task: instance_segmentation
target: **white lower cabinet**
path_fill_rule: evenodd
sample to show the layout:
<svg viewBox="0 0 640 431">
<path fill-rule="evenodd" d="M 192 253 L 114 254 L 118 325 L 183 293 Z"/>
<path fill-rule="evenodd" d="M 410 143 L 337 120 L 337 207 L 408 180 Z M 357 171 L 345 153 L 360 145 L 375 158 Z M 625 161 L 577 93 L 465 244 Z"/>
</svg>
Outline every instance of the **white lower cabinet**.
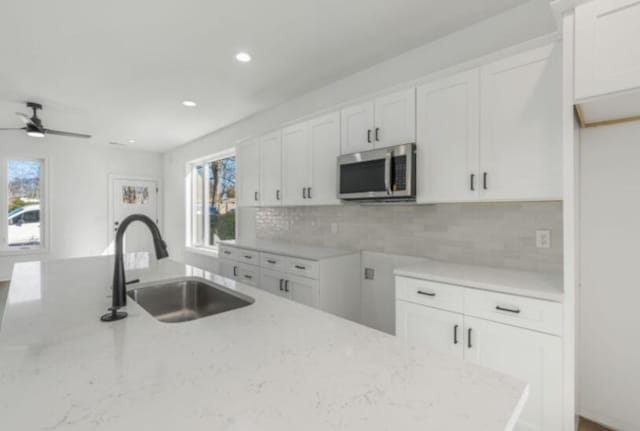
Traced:
<svg viewBox="0 0 640 431">
<path fill-rule="evenodd" d="M 546 305 L 553 311 L 557 303 L 489 292 L 441 283 L 427 282 L 436 288 L 425 290 L 424 281 L 403 277 L 396 277 L 396 335 L 413 345 L 425 347 L 432 351 L 468 361 L 526 381 L 529 385 L 529 396 L 515 429 L 522 431 L 558 431 L 562 429 L 562 337 L 555 335 L 557 322 L 555 314 L 540 312 Z M 512 320 L 507 324 L 473 316 L 479 309 L 475 305 L 481 295 L 487 295 L 486 303 L 492 302 L 492 307 L 496 312 L 499 319 L 502 314 L 506 317 L 537 314 L 544 323 L 532 322 L 528 319 Z M 436 300 L 448 288 L 462 290 L 462 296 L 468 295 L 473 301 L 464 298 L 465 308 L 459 310 L 457 302 Z M 410 295 L 412 287 L 418 292 L 430 293 L 429 297 L 418 294 L 414 297 Z M 537 325 L 546 329 L 547 333 L 531 329 L 528 325 Z M 508 296 L 512 297 L 509 308 L 504 305 Z M 433 304 L 447 309 L 430 306 L 428 300 L 434 300 Z"/>
<path fill-rule="evenodd" d="M 260 279 L 260 288 L 270 293 L 283 297 L 288 297 L 284 289 L 285 275 L 281 272 L 274 271 L 262 269 Z"/>
</svg>

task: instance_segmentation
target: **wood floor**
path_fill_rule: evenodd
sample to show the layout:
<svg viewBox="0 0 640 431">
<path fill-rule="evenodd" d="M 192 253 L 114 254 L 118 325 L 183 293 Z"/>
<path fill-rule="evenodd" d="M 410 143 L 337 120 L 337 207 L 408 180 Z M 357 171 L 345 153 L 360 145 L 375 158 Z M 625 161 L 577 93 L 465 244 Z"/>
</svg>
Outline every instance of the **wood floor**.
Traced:
<svg viewBox="0 0 640 431">
<path fill-rule="evenodd" d="M 578 431 L 614 431 L 610 429 L 584 418 L 580 417 L 579 422 L 579 426 Z"/>
</svg>

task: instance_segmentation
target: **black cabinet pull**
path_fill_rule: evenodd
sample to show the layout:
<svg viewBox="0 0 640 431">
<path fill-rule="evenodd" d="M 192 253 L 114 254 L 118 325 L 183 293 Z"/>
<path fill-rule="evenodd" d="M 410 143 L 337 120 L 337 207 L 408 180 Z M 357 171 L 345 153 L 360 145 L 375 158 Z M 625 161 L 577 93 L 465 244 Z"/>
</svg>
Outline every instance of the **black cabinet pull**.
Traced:
<svg viewBox="0 0 640 431">
<path fill-rule="evenodd" d="M 489 173 L 485 172 L 483 174 L 483 189 L 486 190 L 488 189 L 488 184 L 487 182 L 488 174 Z"/>
<path fill-rule="evenodd" d="M 266 261 L 270 264 L 276 264 L 277 262 L 277 261 L 270 259 Z"/>
<path fill-rule="evenodd" d="M 311 193 L 311 187 L 308 187 L 307 190 L 307 195 L 310 200 L 312 198 Z"/>
<path fill-rule="evenodd" d="M 302 193 L 303 199 L 306 199 L 307 198 L 306 193 L 306 188 L 302 188 Z"/>
<path fill-rule="evenodd" d="M 471 191 L 475 191 L 475 174 L 471 173 L 473 174 L 470 174 L 470 189 Z"/>
<path fill-rule="evenodd" d="M 367 132 L 367 141 L 368 143 L 372 143 L 371 136 L 371 129 L 368 129 Z"/>
<path fill-rule="evenodd" d="M 505 308 L 498 305 L 497 307 L 496 305 L 496 310 L 508 312 L 518 314 L 520 313 L 520 309 L 515 309 Z"/>
<path fill-rule="evenodd" d="M 458 329 L 459 325 L 455 324 L 457 325 L 454 325 L 454 344 L 458 345 Z"/>
<path fill-rule="evenodd" d="M 251 255 L 245 255 L 244 258 L 249 259 L 249 260 L 253 258 L 252 257 Z"/>
<path fill-rule="evenodd" d="M 279 290 L 282 291 L 283 291 L 283 284 L 284 280 L 282 279 L 280 279 L 279 282 Z"/>
<path fill-rule="evenodd" d="M 245 275 L 243 276 L 247 279 L 251 279 L 254 277 L 250 275 Z"/>
<path fill-rule="evenodd" d="M 380 141 L 379 137 L 379 133 L 380 129 L 381 128 L 377 127 L 375 129 L 375 140 L 379 142 Z"/>
<path fill-rule="evenodd" d="M 305 270 L 306 268 L 305 266 L 299 265 L 295 265 L 295 268 L 301 270 Z"/>
<path fill-rule="evenodd" d="M 280 190 L 276 190 L 276 199 L 279 200 L 280 200 Z"/>
<path fill-rule="evenodd" d="M 469 328 L 468 330 L 467 339 L 468 343 L 468 348 L 471 349 L 472 347 L 472 339 L 471 341 L 472 335 L 472 328 Z"/>
<path fill-rule="evenodd" d="M 237 266 L 234 266 L 233 269 L 233 275 L 236 276 L 237 276 Z"/>
<path fill-rule="evenodd" d="M 254 192 L 254 200 L 257 201 L 258 201 L 258 192 L 256 192 L 258 191 Z"/>
<path fill-rule="evenodd" d="M 231 252 L 227 250 L 224 250 L 223 253 L 227 255 L 231 254 Z"/>
<path fill-rule="evenodd" d="M 436 293 L 432 292 L 427 292 L 419 290 L 417 292 L 418 294 L 427 296 L 434 297 L 436 296 Z"/>
<path fill-rule="evenodd" d="M 288 289 L 289 284 L 289 280 L 285 280 L 284 283 L 284 290 L 285 292 L 289 292 L 289 287 Z"/>
</svg>

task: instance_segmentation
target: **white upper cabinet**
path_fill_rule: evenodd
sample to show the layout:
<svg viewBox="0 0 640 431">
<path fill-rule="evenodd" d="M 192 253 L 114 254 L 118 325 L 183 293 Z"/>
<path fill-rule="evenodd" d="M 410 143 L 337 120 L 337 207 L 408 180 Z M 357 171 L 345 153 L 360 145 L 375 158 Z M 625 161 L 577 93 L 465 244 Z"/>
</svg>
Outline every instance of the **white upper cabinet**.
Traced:
<svg viewBox="0 0 640 431">
<path fill-rule="evenodd" d="M 301 123 L 283 129 L 283 204 L 287 206 L 322 205 L 337 204 L 337 158 L 340 153 L 340 114 L 336 112 Z"/>
<path fill-rule="evenodd" d="M 529 384 L 529 396 L 515 429 L 531 431 L 562 430 L 562 340 L 558 337 L 471 317 L 465 315 L 465 359 L 484 367 L 496 370 L 523 380 Z"/>
<path fill-rule="evenodd" d="M 282 202 L 282 150 L 281 133 L 279 130 L 260 137 L 261 164 L 260 167 L 260 204 L 263 206 L 280 206 Z"/>
<path fill-rule="evenodd" d="M 478 173 L 479 116 L 479 73 L 478 68 L 421 86 L 417 91 L 417 201 L 421 203 L 474 201 L 478 199 L 479 180 Z"/>
<path fill-rule="evenodd" d="M 504 59 L 481 67 L 480 114 L 480 199 L 485 200 L 549 200 L 562 198 L 562 152 L 561 113 L 562 101 L 560 44 L 553 44 Z"/>
<path fill-rule="evenodd" d="M 282 195 L 284 205 L 293 206 L 305 205 L 307 202 L 307 193 L 310 181 L 311 158 L 310 137 L 310 132 L 308 123 L 301 123 L 296 125 L 285 128 L 282 133 L 283 164 L 282 173 L 283 182 Z"/>
<path fill-rule="evenodd" d="M 579 5 L 575 10 L 575 98 L 579 100 L 591 97 L 633 89 L 640 89 L 640 19 L 640 0 L 596 0 Z"/>
<path fill-rule="evenodd" d="M 416 111 L 415 88 L 407 90 L 376 99 L 374 111 L 375 115 L 374 128 L 373 135 L 374 147 L 377 148 L 416 142 Z"/>
<path fill-rule="evenodd" d="M 258 206 L 260 203 L 260 167 L 261 163 L 260 148 L 260 143 L 257 138 L 246 143 L 241 144 L 236 148 L 237 168 L 237 178 L 239 206 L 244 207 Z"/>
<path fill-rule="evenodd" d="M 309 121 L 310 157 L 311 168 L 310 173 L 311 179 L 307 195 L 307 203 L 315 205 L 327 205 L 338 204 L 337 193 L 337 159 L 340 154 L 340 114 L 336 112 Z"/>
<path fill-rule="evenodd" d="M 381 97 L 373 101 L 343 109 L 341 113 L 342 131 L 341 155 L 389 146 L 415 142 L 415 103 L 415 88 L 406 90 Z"/>
<path fill-rule="evenodd" d="M 374 124 L 374 105 L 371 101 L 363 104 L 346 108 L 341 111 L 341 121 L 342 125 L 341 138 L 341 153 L 346 154 L 369 150 L 374 148 L 373 140 Z"/>
</svg>

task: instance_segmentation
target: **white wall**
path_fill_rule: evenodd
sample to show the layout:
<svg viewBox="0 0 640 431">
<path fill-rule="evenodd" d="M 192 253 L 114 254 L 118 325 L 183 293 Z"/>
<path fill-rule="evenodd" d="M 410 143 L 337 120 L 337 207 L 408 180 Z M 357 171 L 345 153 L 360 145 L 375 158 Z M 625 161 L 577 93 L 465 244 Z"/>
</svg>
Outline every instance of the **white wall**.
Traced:
<svg viewBox="0 0 640 431">
<path fill-rule="evenodd" d="M 130 150 L 107 145 L 97 145 L 82 140 L 58 137 L 48 137 L 44 139 L 30 138 L 21 133 L 3 132 L 0 136 L 0 157 L 22 156 L 47 159 L 48 167 L 46 187 L 49 195 L 49 250 L 45 254 L 21 256 L 0 256 L 0 280 L 9 279 L 14 262 L 21 261 L 101 255 L 108 245 L 108 181 L 110 174 L 157 178 L 162 179 L 162 154 Z M 7 192 L 3 189 L 0 193 L 0 199 L 7 199 Z"/>
<path fill-rule="evenodd" d="M 629 124 L 581 130 L 581 211 L 580 245 L 581 263 L 580 267 L 581 283 L 578 306 L 579 327 L 577 361 L 578 365 L 578 393 L 579 411 L 583 416 L 621 430 L 640 430 L 639 402 L 640 376 L 640 279 L 638 270 L 640 257 L 640 123 Z"/>
<path fill-rule="evenodd" d="M 165 154 L 164 168 L 166 189 L 165 214 L 167 225 L 173 227 L 168 232 L 168 243 L 174 245 L 185 244 L 184 175 L 185 177 L 185 162 L 232 147 L 239 140 L 277 128 L 283 123 L 387 89 L 399 86 L 435 72 L 556 31 L 556 25 L 549 8 L 549 3 L 543 0 L 533 0 L 495 17 L 423 46 L 300 97 L 227 127 Z M 242 236 L 252 231 L 253 210 L 241 210 L 239 231 Z"/>
</svg>

